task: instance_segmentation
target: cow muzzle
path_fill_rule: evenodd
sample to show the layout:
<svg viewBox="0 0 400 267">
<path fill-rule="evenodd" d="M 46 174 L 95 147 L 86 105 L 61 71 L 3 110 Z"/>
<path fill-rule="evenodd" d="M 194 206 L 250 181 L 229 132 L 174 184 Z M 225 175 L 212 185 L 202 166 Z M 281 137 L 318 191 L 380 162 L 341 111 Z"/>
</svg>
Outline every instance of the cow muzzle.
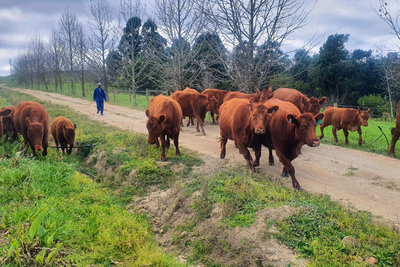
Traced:
<svg viewBox="0 0 400 267">
<path fill-rule="evenodd" d="M 255 133 L 259 135 L 265 134 L 265 129 L 261 128 L 259 128 L 255 130 Z"/>
<path fill-rule="evenodd" d="M 33 147 L 39 151 L 41 150 L 41 145 L 36 145 Z"/>
<path fill-rule="evenodd" d="M 311 146 L 312 147 L 316 147 L 320 145 L 320 141 L 319 140 L 317 141 L 312 141 Z"/>
<path fill-rule="evenodd" d="M 150 140 L 146 141 L 149 143 L 147 144 L 153 145 L 151 144 L 156 144 L 156 141 Z"/>
</svg>

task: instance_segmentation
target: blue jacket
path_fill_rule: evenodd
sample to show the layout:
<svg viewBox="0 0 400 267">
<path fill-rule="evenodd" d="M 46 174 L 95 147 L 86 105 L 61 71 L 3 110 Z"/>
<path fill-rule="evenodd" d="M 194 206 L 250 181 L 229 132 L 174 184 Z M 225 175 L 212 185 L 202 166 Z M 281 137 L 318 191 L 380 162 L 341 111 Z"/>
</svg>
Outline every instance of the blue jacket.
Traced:
<svg viewBox="0 0 400 267">
<path fill-rule="evenodd" d="M 105 92 L 102 88 L 98 88 L 98 86 L 94 91 L 93 100 L 96 101 L 103 101 L 103 99 L 107 101 L 107 98 Z"/>
</svg>

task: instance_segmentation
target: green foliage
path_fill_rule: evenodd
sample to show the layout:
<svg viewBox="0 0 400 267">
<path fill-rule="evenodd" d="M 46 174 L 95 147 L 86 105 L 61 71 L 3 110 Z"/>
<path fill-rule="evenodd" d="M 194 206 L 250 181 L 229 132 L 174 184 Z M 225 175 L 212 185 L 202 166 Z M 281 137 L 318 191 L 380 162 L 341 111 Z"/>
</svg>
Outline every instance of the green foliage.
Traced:
<svg viewBox="0 0 400 267">
<path fill-rule="evenodd" d="M 370 94 L 359 98 L 357 102 L 360 107 L 366 107 L 371 108 L 371 113 L 372 115 L 381 117 L 383 112 L 388 112 L 389 106 L 389 102 L 383 99 L 380 95 Z"/>
</svg>

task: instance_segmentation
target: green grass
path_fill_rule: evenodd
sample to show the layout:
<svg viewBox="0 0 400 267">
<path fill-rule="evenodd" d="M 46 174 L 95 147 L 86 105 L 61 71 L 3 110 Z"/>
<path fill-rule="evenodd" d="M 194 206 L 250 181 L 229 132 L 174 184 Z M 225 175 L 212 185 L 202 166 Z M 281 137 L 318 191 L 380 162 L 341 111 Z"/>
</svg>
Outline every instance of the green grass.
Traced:
<svg viewBox="0 0 400 267">
<path fill-rule="evenodd" d="M 76 145 L 97 143 L 97 147 L 81 149 L 76 154 L 64 155 L 51 148 L 47 157 L 32 158 L 23 149 L 22 141 L 2 144 L 0 148 L 0 266 L 29 265 L 62 262 L 79 266 L 97 265 L 102 266 L 110 266 L 118 262 L 125 266 L 182 266 L 173 255 L 166 255 L 153 241 L 152 224 L 145 215 L 126 211 L 126 204 L 131 203 L 133 197 L 147 192 L 149 187 L 164 188 L 191 172 L 192 167 L 202 162 L 183 149 L 183 156 L 178 160 L 173 148 L 167 151 L 167 158 L 171 160 L 169 165 L 158 165 L 158 161 L 161 151 L 153 146 L 147 145 L 145 135 L 123 131 L 94 122 L 65 108 L 45 102 L 41 102 L 48 112 L 51 119 L 60 115 L 66 116 L 77 124 Z M 15 105 L 24 100 L 36 100 L 26 95 L 5 90 L 0 90 L 0 105 Z M 103 172 L 101 168 L 95 167 L 101 153 L 107 172 Z M 178 172 L 172 169 L 178 162 L 186 166 Z M 93 180 L 81 172 L 93 174 Z M 128 176 L 135 168 L 136 172 L 132 178 Z M 88 156 L 92 161 L 87 162 Z"/>
<path fill-rule="evenodd" d="M 361 126 L 363 143 L 361 147 L 358 144 L 358 139 L 359 137 L 358 132 L 350 132 L 348 137 L 349 141 L 349 145 L 345 145 L 345 138 L 342 130 L 338 131 L 337 134 L 340 143 L 335 143 L 333 137 L 332 130 L 332 126 L 324 127 L 324 133 L 325 137 L 321 141 L 322 143 L 336 145 L 369 152 L 376 153 L 384 155 L 388 155 L 389 148 L 386 140 L 384 136 L 381 136 L 375 143 L 374 141 L 383 133 L 379 130 L 378 126 L 380 126 L 385 134 L 388 140 L 390 147 L 391 137 L 391 128 L 395 127 L 395 121 L 394 119 L 387 121 L 380 119 L 368 119 L 369 126 L 365 127 Z M 319 127 L 317 127 L 316 131 L 318 138 L 321 132 Z M 396 156 L 400 160 L 400 154 Z"/>
<path fill-rule="evenodd" d="M 206 186 L 201 186 L 200 180 L 194 180 L 189 187 L 202 190 L 199 202 L 217 204 L 222 205 L 223 217 L 222 223 L 228 228 L 241 227 L 245 228 L 250 226 L 255 222 L 256 212 L 265 208 L 278 208 L 284 205 L 292 206 L 297 211 L 282 221 L 265 220 L 267 229 L 273 225 L 280 231 L 273 236 L 290 247 L 298 250 L 302 256 L 309 260 L 309 266 L 365 266 L 365 262 L 360 262 L 360 258 L 373 257 L 378 261 L 377 266 L 400 266 L 400 237 L 398 233 L 385 226 L 372 222 L 372 215 L 366 212 L 354 211 L 330 200 L 328 196 L 311 194 L 287 188 L 276 182 L 272 182 L 261 174 L 251 174 L 240 168 L 219 172 L 209 179 Z M 175 241 L 192 247 L 192 258 L 206 263 L 210 266 L 216 264 L 215 259 L 210 256 L 215 251 L 224 249 L 220 240 L 215 240 L 216 236 L 209 236 L 199 235 L 195 240 L 181 240 L 180 235 L 183 229 L 176 229 L 175 234 Z M 354 247 L 342 245 L 341 240 L 346 236 L 350 236 L 356 239 L 357 243 Z M 200 217 L 200 222 L 208 217 Z M 243 245 L 243 251 L 247 247 Z M 194 228 L 195 234 L 198 229 Z"/>
</svg>

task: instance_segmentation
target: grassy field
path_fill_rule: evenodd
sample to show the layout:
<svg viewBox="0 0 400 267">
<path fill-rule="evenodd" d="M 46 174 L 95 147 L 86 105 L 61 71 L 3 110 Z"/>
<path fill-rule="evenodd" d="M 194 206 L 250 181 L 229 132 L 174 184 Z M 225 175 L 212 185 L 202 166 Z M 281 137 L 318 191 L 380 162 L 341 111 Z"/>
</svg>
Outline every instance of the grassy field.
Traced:
<svg viewBox="0 0 400 267">
<path fill-rule="evenodd" d="M 326 196 L 299 192 L 267 177 L 262 173 L 249 173 L 243 168 L 217 170 L 206 177 L 191 171 L 203 162 L 185 149 L 182 157 L 175 157 L 173 148 L 167 151 L 168 165 L 159 163 L 160 150 L 146 144 L 146 135 L 134 134 L 94 122 L 65 108 L 45 102 L 44 106 L 52 118 L 61 115 L 71 118 L 77 125 L 77 145 L 97 144 L 96 147 L 79 149 L 70 156 L 63 155 L 51 148 L 48 157 L 31 158 L 24 151 L 21 142 L 1 144 L 0 149 L 0 266 L 66 265 L 87 266 L 196 266 L 201 263 L 207 266 L 246 266 L 250 264 L 258 266 L 270 266 L 258 260 L 257 250 L 251 237 L 261 242 L 276 239 L 298 252 L 299 256 L 308 260 L 308 266 L 367 266 L 366 259 L 373 256 L 377 261 L 376 266 L 400 266 L 400 238 L 399 233 L 380 223 L 367 212 L 356 211 L 332 201 Z M 278 212 L 282 209 L 291 210 L 284 217 L 264 216 L 261 224 L 262 235 L 237 239 L 238 233 L 245 233 L 255 224 L 258 213 L 269 209 Z M 155 198 L 159 211 L 136 212 L 138 204 L 134 200 L 162 190 L 171 190 L 164 198 Z M 22 94 L 0 90 L 0 107 L 32 98 Z M 166 246 L 174 254 L 168 254 L 154 241 L 171 234 Z M 161 230 L 154 231 L 153 224 L 162 212 L 166 213 Z M 178 262 L 177 255 L 184 255 L 187 264 Z M 346 238 L 351 240 L 351 244 L 343 245 Z M 350 139 L 350 143 L 357 146 L 356 140 Z M 220 215 L 220 221 L 212 220 Z M 325 133 L 329 142 L 328 128 Z"/>
<path fill-rule="evenodd" d="M 342 130 L 338 131 L 337 134 L 340 143 L 335 143 L 333 137 L 332 130 L 332 126 L 324 127 L 324 133 L 325 137 L 321 141 L 322 143 L 336 145 L 365 151 L 384 155 L 388 155 L 389 148 L 391 140 L 391 128 L 395 127 L 395 119 L 390 120 L 374 119 L 369 119 L 367 127 L 361 127 L 362 131 L 362 136 L 363 142 L 362 146 L 358 146 L 358 139 L 359 137 L 358 132 L 350 132 L 348 137 L 350 145 L 345 145 L 345 138 Z M 383 136 L 378 126 L 380 126 L 387 139 Z M 320 130 L 317 126 L 317 136 L 320 136 Z M 400 153 L 397 153 L 397 158 L 400 159 Z M 380 136 L 380 137 L 377 141 L 376 139 Z M 398 150 L 400 147 L 398 144 Z"/>
</svg>

